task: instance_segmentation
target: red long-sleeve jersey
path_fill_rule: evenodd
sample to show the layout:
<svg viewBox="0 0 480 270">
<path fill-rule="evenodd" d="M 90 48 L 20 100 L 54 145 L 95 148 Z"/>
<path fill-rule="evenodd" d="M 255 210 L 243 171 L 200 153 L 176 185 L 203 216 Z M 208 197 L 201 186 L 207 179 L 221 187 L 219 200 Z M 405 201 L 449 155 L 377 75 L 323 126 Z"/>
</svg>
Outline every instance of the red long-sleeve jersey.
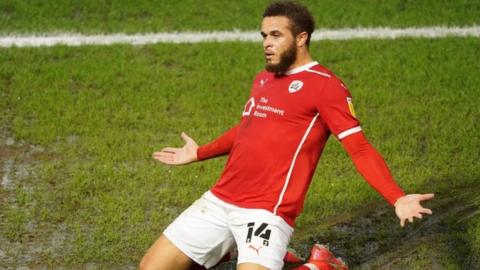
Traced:
<svg viewBox="0 0 480 270">
<path fill-rule="evenodd" d="M 329 136 L 332 132 L 343 144 L 357 168 L 371 186 L 375 188 L 391 205 L 404 194 L 400 187 L 394 181 L 383 159 L 364 137 L 359 122 L 354 113 L 351 95 L 343 83 L 332 72 L 315 62 L 292 70 L 281 76 L 265 71 L 258 74 L 253 83 L 251 94 L 245 106 L 240 123 L 211 143 L 199 148 L 197 154 L 199 161 L 228 153 L 229 157 L 221 177 L 211 190 L 214 195 L 227 202 L 244 208 L 262 208 L 282 217 L 293 227 L 295 219 L 302 211 L 306 193 L 321 154 Z"/>
</svg>

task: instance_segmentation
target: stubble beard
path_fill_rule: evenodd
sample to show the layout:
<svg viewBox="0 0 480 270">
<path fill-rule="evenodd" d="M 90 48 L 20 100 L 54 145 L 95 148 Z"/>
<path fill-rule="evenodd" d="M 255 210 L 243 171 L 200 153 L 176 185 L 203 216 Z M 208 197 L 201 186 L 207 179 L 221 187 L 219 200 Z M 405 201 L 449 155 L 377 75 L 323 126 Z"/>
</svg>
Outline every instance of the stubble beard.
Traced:
<svg viewBox="0 0 480 270">
<path fill-rule="evenodd" d="M 270 72 L 272 72 L 278 75 L 280 75 L 285 74 L 288 70 L 289 67 L 294 63 L 296 59 L 297 49 L 295 42 L 291 42 L 293 43 L 280 55 L 280 61 L 276 64 L 271 64 L 267 63 L 265 66 L 265 69 Z"/>
</svg>

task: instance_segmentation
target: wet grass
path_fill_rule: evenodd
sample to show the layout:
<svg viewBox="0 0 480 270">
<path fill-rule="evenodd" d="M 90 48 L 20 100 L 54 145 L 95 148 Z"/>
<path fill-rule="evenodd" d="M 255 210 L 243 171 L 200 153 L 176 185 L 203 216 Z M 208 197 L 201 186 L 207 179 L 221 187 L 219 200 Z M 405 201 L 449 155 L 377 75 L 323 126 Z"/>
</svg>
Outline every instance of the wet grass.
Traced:
<svg viewBox="0 0 480 270">
<path fill-rule="evenodd" d="M 174 1 L 170 0 L 112 1 L 69 1 L 55 0 L 47 1 L 3 0 L 0 4 L 0 33 L 35 33 L 68 31 L 91 33 L 128 32 L 126 33 L 192 30 L 229 30 L 238 29 L 247 30 L 258 29 L 259 20 L 264 9 L 270 1 L 217 1 L 211 0 L 199 2 L 192 0 Z M 420 1 L 393 0 L 387 1 L 353 1 L 336 1 L 332 0 L 320 1 L 302 1 L 310 7 L 319 27 L 334 28 L 364 26 L 362 27 L 386 26 L 397 27 L 443 25 L 458 26 L 480 24 L 480 2 L 467 0 L 445 1 L 426 0 Z"/>
<path fill-rule="evenodd" d="M 306 244 L 320 240 L 329 244 L 334 252 L 347 260 L 351 268 L 358 269 L 478 269 L 478 253 L 474 247 L 475 237 L 472 233 L 477 232 L 480 219 L 480 197 L 478 193 L 480 183 L 477 179 L 466 186 L 437 192 L 435 201 L 426 204 L 432 208 L 435 214 L 403 229 L 398 226 L 397 220 L 391 217 L 391 209 L 384 205 L 372 204 L 367 207 L 329 217 L 322 224 L 325 228 L 312 227 L 304 239 L 298 239 L 296 249 L 307 255 L 311 245 Z M 440 181 L 460 181 L 455 176 Z"/>
<path fill-rule="evenodd" d="M 2 143 L 11 138 L 16 142 L 1 153 L 2 168 L 13 161 L 10 176 L 14 184 L 1 187 L 0 226 L 0 267 L 28 267 L 103 268 L 134 268 L 145 251 L 168 223 L 215 182 L 222 169 L 224 158 L 181 167 L 160 166 L 149 157 L 152 152 L 166 145 L 181 145 L 180 132 L 185 131 L 204 144 L 238 121 L 254 75 L 262 66 L 259 45 L 249 43 L 196 44 L 104 47 L 89 46 L 76 48 L 60 47 L 36 49 L 0 49 L 0 67 Z M 435 214 L 439 216 L 465 204 L 454 190 L 468 187 L 477 190 L 480 173 L 478 165 L 480 144 L 477 103 L 480 83 L 479 39 L 461 39 L 325 42 L 312 44 L 312 52 L 318 60 L 342 77 L 351 90 L 356 108 L 366 134 L 387 160 L 397 181 L 409 192 L 438 192 L 438 204 L 433 204 Z M 359 176 L 338 142 L 332 139 L 327 146 L 308 195 L 304 213 L 299 220 L 293 246 L 306 249 L 314 241 L 331 242 L 337 252 L 351 262 L 355 269 L 363 269 L 366 253 L 369 262 L 395 251 L 393 242 L 417 241 L 415 257 L 405 253 L 409 260 L 397 263 L 416 269 L 434 262 L 449 270 L 448 265 L 462 267 L 459 257 L 478 262 L 480 248 L 478 216 L 464 220 L 459 227 L 447 218 L 431 225 L 428 219 L 406 230 L 400 230 L 392 210 Z M 439 253 L 454 250 L 453 255 L 438 260 L 427 240 L 433 236 Z M 379 209 L 370 214 L 357 210 L 367 208 Z M 19 175 L 23 163 L 28 173 Z M 350 241 L 352 232 L 362 236 Z M 457 230 L 464 232 L 466 236 L 456 235 Z M 444 203 L 443 198 L 451 199 L 451 203 Z M 31 254 L 29 259 L 21 254 Z"/>
</svg>

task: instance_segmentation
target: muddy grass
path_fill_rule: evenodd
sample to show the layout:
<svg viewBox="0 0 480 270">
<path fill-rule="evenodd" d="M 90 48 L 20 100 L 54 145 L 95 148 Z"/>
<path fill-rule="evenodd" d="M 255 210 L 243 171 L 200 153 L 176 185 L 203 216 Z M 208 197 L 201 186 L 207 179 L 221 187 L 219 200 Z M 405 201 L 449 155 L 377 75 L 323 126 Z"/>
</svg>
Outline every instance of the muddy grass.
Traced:
<svg viewBox="0 0 480 270">
<path fill-rule="evenodd" d="M 327 244 L 334 253 L 348 262 L 350 269 L 396 269 L 400 270 L 411 269 L 466 269 L 471 270 L 480 269 L 480 265 L 465 239 L 466 223 L 480 216 L 480 184 L 475 184 L 446 193 L 442 192 L 436 194 L 435 200 L 424 205 L 434 210 L 434 215 L 426 217 L 420 222 L 409 224 L 404 228 L 400 227 L 392 209 L 383 203 L 376 205 L 369 205 L 363 209 L 332 217 L 327 220 L 317 228 L 310 228 L 308 233 L 301 234 L 313 236 L 294 239 L 292 246 L 302 257 L 308 257 L 311 246 L 316 242 Z M 235 269 L 233 262 L 216 268 L 220 270 L 226 270 Z M 298 265 L 287 265 L 285 269 L 293 269 Z"/>
<path fill-rule="evenodd" d="M 445 193 L 437 193 L 435 200 L 426 204 L 434 211 L 434 215 L 426 217 L 420 222 L 410 224 L 405 228 L 400 228 L 391 208 L 383 203 L 373 204 L 356 211 L 331 217 L 317 227 L 308 228 L 292 241 L 292 247 L 301 255 L 308 257 L 309 250 L 313 243 L 318 242 L 329 245 L 336 255 L 342 257 L 348 262 L 351 269 L 480 269 L 476 258 L 465 239 L 466 224 L 473 219 L 480 219 L 480 183 Z M 39 157 L 45 152 L 43 148 L 17 141 L 3 132 L 0 137 L 0 269 L 50 269 L 49 259 L 55 258 L 68 250 L 68 243 L 71 236 L 64 224 L 37 224 L 30 222 L 17 237 L 3 222 L 7 207 L 19 207 L 17 195 L 19 191 L 28 195 L 34 183 L 35 168 L 39 163 Z M 230 262 L 215 269 L 219 270 L 235 269 L 235 262 Z M 104 267 L 91 263 L 82 267 L 86 269 L 98 269 Z M 136 269 L 136 262 L 130 265 L 115 268 L 117 269 Z M 288 265 L 285 269 L 293 269 L 296 265 Z M 24 213 L 24 218 L 28 218 L 28 213 Z M 480 181 L 468 181 L 476 183 Z"/>
<path fill-rule="evenodd" d="M 35 223 L 30 217 L 30 213 L 26 210 L 24 198 L 31 196 L 34 184 L 36 167 L 40 164 L 39 157 L 45 153 L 45 149 L 39 146 L 31 145 L 21 141 L 17 141 L 4 130 L 0 135 L 0 240 L 0 269 L 48 269 L 48 263 L 43 258 L 53 255 L 53 257 L 60 256 L 54 254 L 60 254 L 68 235 L 65 225 L 39 224 Z M 19 221 L 8 224 L 5 223 L 5 215 L 9 215 L 9 221 Z M 27 226 L 23 226 L 26 222 Z"/>
<path fill-rule="evenodd" d="M 420 222 L 415 222 L 402 229 L 389 206 L 378 206 L 372 205 L 355 213 L 331 218 L 330 224 L 326 229 L 319 232 L 311 231 L 312 237 L 296 242 L 307 243 L 317 242 L 328 243 L 336 255 L 346 259 L 352 269 L 480 269 L 474 260 L 472 252 L 463 237 L 466 230 L 466 223 L 479 216 L 480 212 L 480 185 L 476 185 L 457 189 L 448 193 L 438 192 L 434 201 L 424 204 L 433 210 L 434 214 L 425 218 Z M 307 256 L 310 245 L 298 244 L 294 246 L 303 254 Z"/>
</svg>

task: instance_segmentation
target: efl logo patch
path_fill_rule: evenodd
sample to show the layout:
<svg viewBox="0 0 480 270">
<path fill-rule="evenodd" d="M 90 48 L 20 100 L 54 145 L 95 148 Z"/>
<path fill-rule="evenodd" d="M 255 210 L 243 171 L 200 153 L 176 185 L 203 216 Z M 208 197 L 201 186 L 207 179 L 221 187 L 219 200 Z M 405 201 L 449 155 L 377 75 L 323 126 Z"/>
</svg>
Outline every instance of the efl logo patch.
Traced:
<svg viewBox="0 0 480 270">
<path fill-rule="evenodd" d="M 290 83 L 292 84 L 290 84 L 288 89 L 289 93 L 294 93 L 300 91 L 303 86 L 303 82 L 298 80 L 295 80 Z"/>
<path fill-rule="evenodd" d="M 349 109 L 350 113 L 351 111 L 352 116 L 356 117 L 355 118 L 357 117 L 355 113 L 354 107 L 352 101 L 353 100 L 349 97 L 346 98 L 347 100 L 348 105 Z"/>
</svg>

